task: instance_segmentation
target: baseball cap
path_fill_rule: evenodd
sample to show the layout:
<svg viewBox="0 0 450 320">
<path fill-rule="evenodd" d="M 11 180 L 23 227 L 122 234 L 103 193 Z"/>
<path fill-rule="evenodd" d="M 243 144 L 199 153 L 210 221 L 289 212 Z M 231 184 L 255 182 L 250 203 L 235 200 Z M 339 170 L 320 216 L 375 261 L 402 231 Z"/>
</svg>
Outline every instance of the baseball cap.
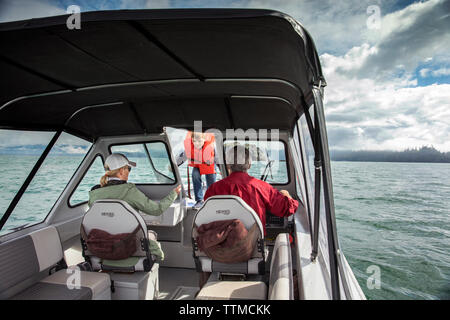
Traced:
<svg viewBox="0 0 450 320">
<path fill-rule="evenodd" d="M 127 165 L 131 167 L 136 167 L 136 163 L 128 160 L 128 158 L 124 155 L 120 153 L 111 153 L 113 154 L 109 155 L 105 161 L 105 165 L 104 163 L 105 168 L 109 168 L 109 170 L 114 170 L 118 169 Z"/>
</svg>

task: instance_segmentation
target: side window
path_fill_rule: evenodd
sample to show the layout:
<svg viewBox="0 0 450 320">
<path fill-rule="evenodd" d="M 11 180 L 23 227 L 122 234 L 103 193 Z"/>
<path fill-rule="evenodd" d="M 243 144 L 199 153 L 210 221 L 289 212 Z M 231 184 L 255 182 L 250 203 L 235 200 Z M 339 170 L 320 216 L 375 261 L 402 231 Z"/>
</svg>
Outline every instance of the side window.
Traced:
<svg viewBox="0 0 450 320">
<path fill-rule="evenodd" d="M 22 196 L 0 232 L 1 235 L 8 233 L 17 228 L 28 226 L 42 222 L 47 216 L 65 188 L 91 146 L 91 143 L 66 133 L 62 133 L 51 150 Z M 26 177 L 34 165 L 37 159 L 24 155 L 16 158 L 14 163 L 10 163 L 7 168 L 12 165 L 13 167 L 18 163 L 23 163 L 25 168 L 30 168 L 25 174 Z M 16 172 L 11 170 L 11 179 L 10 184 L 15 186 L 14 180 L 16 173 L 20 176 L 23 175 L 23 168 L 19 168 Z M 25 149 L 31 149 L 35 148 L 33 137 L 30 137 L 31 144 L 22 147 Z M 18 182 L 18 191 L 22 183 Z M 11 196 L 14 197 L 17 191 Z M 32 162 L 31 166 L 28 162 Z"/>
<path fill-rule="evenodd" d="M 174 181 L 175 178 L 171 164 L 170 158 L 165 144 L 161 142 L 155 142 L 151 143 L 147 143 L 146 146 L 150 156 L 149 159 L 152 165 L 153 170 L 158 173 Z"/>
<path fill-rule="evenodd" d="M 104 173 L 103 163 L 101 157 L 98 155 L 92 163 L 87 172 L 77 187 L 75 191 L 70 198 L 69 201 L 70 206 L 75 206 L 81 203 L 89 201 L 89 192 L 93 186 L 99 184 L 99 180 Z"/>
<path fill-rule="evenodd" d="M 170 159 L 166 145 L 162 142 L 151 142 L 146 143 L 111 146 L 111 153 L 122 153 L 130 160 L 136 162 L 136 167 L 131 170 L 129 177 L 129 181 L 138 184 L 175 184 L 176 180 L 172 170 Z"/>
<path fill-rule="evenodd" d="M 306 182 L 308 186 L 309 199 L 310 203 L 310 207 L 313 208 L 314 190 L 314 156 L 315 154 L 311 136 L 308 127 L 306 117 L 305 115 L 302 115 L 299 120 L 298 123 L 300 131 L 300 146 L 303 151 L 304 162 L 305 166 Z M 309 110 L 312 118 L 314 117 L 314 108 L 312 105 Z"/>
<path fill-rule="evenodd" d="M 248 174 L 256 178 L 266 181 L 271 184 L 288 184 L 289 182 L 285 148 L 283 142 L 279 141 L 242 141 L 226 140 L 224 144 L 225 153 L 237 143 L 243 145 L 250 150 L 250 153 L 252 157 L 252 162 L 251 167 L 248 171 Z"/>
<path fill-rule="evenodd" d="M 0 170 L 5 174 L 0 181 L 0 219 L 9 206 L 10 203 L 20 188 L 47 145 L 50 141 L 55 132 L 41 132 L 29 131 L 7 130 L 0 130 Z"/>
</svg>

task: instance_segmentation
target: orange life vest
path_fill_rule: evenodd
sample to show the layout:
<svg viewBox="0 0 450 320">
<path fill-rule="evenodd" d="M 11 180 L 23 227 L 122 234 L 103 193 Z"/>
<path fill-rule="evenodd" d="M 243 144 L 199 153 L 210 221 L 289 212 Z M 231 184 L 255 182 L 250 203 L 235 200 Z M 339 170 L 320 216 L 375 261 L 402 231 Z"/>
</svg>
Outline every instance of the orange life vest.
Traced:
<svg viewBox="0 0 450 320">
<path fill-rule="evenodd" d="M 186 136 L 185 141 L 184 139 L 185 153 L 188 160 L 189 160 L 188 165 L 192 167 L 198 167 L 201 175 L 206 174 L 215 174 L 214 155 L 214 143 L 215 139 L 214 134 L 210 133 L 205 133 L 204 136 L 205 140 L 202 149 L 196 149 L 192 141 L 192 133 L 193 132 L 189 131 Z"/>
</svg>

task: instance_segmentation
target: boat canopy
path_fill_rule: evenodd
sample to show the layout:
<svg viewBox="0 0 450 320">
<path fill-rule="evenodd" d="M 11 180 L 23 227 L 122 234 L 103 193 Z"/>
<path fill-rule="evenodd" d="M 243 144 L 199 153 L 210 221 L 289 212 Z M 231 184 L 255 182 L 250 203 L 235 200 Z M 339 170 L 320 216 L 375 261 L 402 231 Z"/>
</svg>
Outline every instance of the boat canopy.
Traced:
<svg viewBox="0 0 450 320">
<path fill-rule="evenodd" d="M 173 9 L 169 10 L 130 10 L 87 12 L 80 15 L 80 29 L 68 29 L 68 15 L 4 23 L 0 24 L 1 51 L 0 56 L 0 129 L 63 130 L 89 140 L 104 136 L 162 132 L 163 127 L 193 128 L 195 120 L 202 120 L 202 127 L 223 130 L 229 128 L 271 128 L 292 130 L 298 118 L 313 101 L 312 88 L 325 85 L 315 46 L 308 32 L 294 19 L 277 11 L 254 9 Z"/>
</svg>

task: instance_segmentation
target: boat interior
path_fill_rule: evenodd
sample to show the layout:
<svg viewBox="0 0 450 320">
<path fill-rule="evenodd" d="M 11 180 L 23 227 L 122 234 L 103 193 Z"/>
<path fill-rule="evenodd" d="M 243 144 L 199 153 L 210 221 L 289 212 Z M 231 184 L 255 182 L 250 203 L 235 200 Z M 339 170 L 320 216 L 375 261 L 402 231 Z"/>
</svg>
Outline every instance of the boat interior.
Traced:
<svg viewBox="0 0 450 320">
<path fill-rule="evenodd" d="M 366 299 L 339 247 L 334 212 L 331 173 L 322 100 L 326 84 L 312 39 L 302 25 L 287 15 L 271 10 L 188 9 L 184 10 L 132 10 L 83 13 L 81 30 L 68 30 L 66 26 L 67 15 L 0 24 L 0 68 L 5 76 L 0 79 L 0 129 L 18 132 L 47 132 L 51 138 L 38 157 L 0 219 L 0 299 L 185 300 L 239 299 L 284 300 L 322 299 Z M 237 142 L 278 154 L 274 162 L 267 156 L 252 174 L 267 181 L 278 190 L 286 190 L 301 203 L 293 216 L 277 218 L 267 211 L 266 234 L 254 211 L 241 198 L 230 196 L 208 198 L 201 207 L 194 207 L 189 198 L 190 188 L 186 183 L 185 167 L 178 167 L 176 157 L 182 133 L 194 129 L 200 120 L 203 131 L 215 133 L 217 152 L 222 161 L 217 164 L 218 179 L 228 176 L 223 155 L 228 143 Z M 120 201 L 99 201 L 88 207 L 88 191 L 101 179 L 103 162 L 113 152 L 121 152 L 138 164 L 130 181 L 152 200 L 160 201 L 178 184 L 183 185 L 181 194 L 161 216 L 147 215 Z M 69 140 L 81 140 L 89 146 L 42 219 L 9 229 L 8 224 L 17 215 L 33 216 L 33 202 L 27 201 L 27 193 L 56 148 Z M 215 261 L 199 250 L 195 241 L 196 228 L 202 223 L 238 217 L 248 228 L 257 225 L 258 240 L 251 258 L 245 262 L 226 264 Z M 138 228 L 140 236 L 132 265 L 101 259 L 88 250 L 84 237 L 96 226 L 113 234 L 130 232 Z M 150 237 L 156 238 L 164 254 L 162 261 L 154 256 L 146 241 Z M 42 197 L 32 201 L 50 201 Z"/>
</svg>

